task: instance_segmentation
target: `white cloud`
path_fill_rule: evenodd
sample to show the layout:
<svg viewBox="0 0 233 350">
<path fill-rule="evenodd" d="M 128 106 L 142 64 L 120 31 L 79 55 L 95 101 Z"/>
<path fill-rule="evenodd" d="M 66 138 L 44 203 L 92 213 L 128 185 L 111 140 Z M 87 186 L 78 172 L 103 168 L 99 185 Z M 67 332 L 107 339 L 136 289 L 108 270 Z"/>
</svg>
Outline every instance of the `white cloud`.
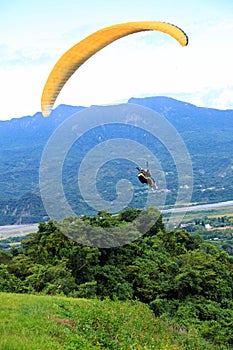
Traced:
<svg viewBox="0 0 233 350">
<path fill-rule="evenodd" d="M 213 108 L 222 109 L 233 109 L 233 85 L 231 88 L 227 88 L 219 93 L 216 97 L 216 98 L 212 100 L 212 106 Z"/>
<path fill-rule="evenodd" d="M 89 1 L 81 6 L 77 1 L 69 0 L 65 4 L 62 0 L 57 2 L 56 12 L 50 1 L 31 2 L 22 0 L 21 6 L 9 6 L 9 12 L 0 24 L 0 30 L 5 33 L 0 42 L 0 91 L 1 95 L 0 120 L 35 113 L 40 109 L 40 99 L 43 87 L 50 71 L 60 56 L 73 45 L 91 32 L 109 24 L 127 20 L 141 19 L 142 13 L 144 18 L 150 18 L 157 5 L 156 20 L 167 20 L 184 28 L 189 37 L 189 45 L 183 49 L 173 38 L 159 32 L 136 34 L 120 40 L 107 47 L 90 59 L 75 73 L 62 90 L 56 102 L 55 106 L 61 103 L 77 105 L 85 105 L 117 102 L 135 96 L 157 95 L 178 96 L 200 106 L 223 108 L 232 108 L 232 79 L 231 75 L 233 58 L 232 48 L 233 44 L 233 23 L 230 3 L 222 1 L 221 6 L 215 1 L 194 1 L 189 8 L 184 8 L 181 0 L 176 3 L 167 0 L 165 4 L 147 0 L 140 11 L 141 1 L 133 1 L 135 12 L 133 15 L 131 3 L 109 5 L 109 2 L 101 1 L 93 14 L 90 10 L 94 5 Z M 105 13 L 101 10 L 105 4 Z"/>
</svg>

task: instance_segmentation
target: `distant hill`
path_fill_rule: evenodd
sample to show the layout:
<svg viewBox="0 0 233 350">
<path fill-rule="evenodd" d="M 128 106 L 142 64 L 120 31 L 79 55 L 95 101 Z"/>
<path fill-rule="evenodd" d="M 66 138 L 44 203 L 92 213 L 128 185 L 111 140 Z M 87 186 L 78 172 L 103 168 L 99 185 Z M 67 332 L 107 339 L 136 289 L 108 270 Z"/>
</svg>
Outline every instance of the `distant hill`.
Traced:
<svg viewBox="0 0 233 350">
<path fill-rule="evenodd" d="M 48 217 L 42 203 L 40 196 L 30 192 L 28 192 L 19 198 L 9 199 L 0 199 L 0 226 L 5 225 L 17 225 L 31 223 L 37 223 L 41 221 L 45 221 Z"/>
<path fill-rule="evenodd" d="M 207 202 L 231 200 L 233 196 L 233 110 L 220 110 L 198 107 L 191 104 L 166 97 L 147 97 L 145 98 L 131 98 L 128 102 L 148 107 L 161 114 L 175 127 L 182 137 L 191 156 L 194 174 L 194 185 L 193 202 Z M 86 107 L 61 105 L 54 110 L 49 118 L 43 118 L 40 111 L 33 116 L 27 116 L 6 121 L 0 121 L 0 223 L 34 222 L 35 218 L 43 220 L 45 214 L 40 197 L 39 184 L 39 167 L 43 150 L 49 138 L 59 125 L 75 112 L 80 111 Z M 64 176 L 65 185 L 68 193 L 73 194 L 75 184 L 73 178 L 77 174 L 75 149 L 69 159 L 70 163 L 67 172 Z M 160 149 L 159 154 L 160 160 L 166 172 L 170 174 L 167 179 L 167 185 L 173 190 L 175 180 L 172 171 L 171 158 L 167 157 L 165 150 Z M 19 203 L 24 200 L 25 193 L 28 201 L 31 194 L 31 208 L 33 208 L 36 201 L 35 210 L 39 212 L 38 217 L 33 210 L 27 212 Z M 105 139 L 110 135 L 116 135 L 116 129 L 111 130 L 105 129 Z M 85 211 L 86 207 L 80 204 L 77 209 L 79 213 Z M 89 141 L 91 146 L 95 135 L 91 134 Z M 122 170 L 121 164 L 117 164 L 118 168 Z M 112 192 L 105 195 L 111 197 Z M 172 202 L 172 196 L 167 199 Z"/>
<path fill-rule="evenodd" d="M 233 146 L 233 110 L 220 110 L 209 108 L 198 107 L 189 103 L 178 101 L 174 99 L 166 97 L 147 97 L 142 99 L 134 98 L 129 99 L 129 103 L 135 103 L 152 109 L 164 116 L 177 130 L 182 137 L 190 154 L 193 166 L 194 180 L 194 187 L 193 202 L 205 202 L 205 203 L 229 200 L 233 199 L 233 156 L 232 152 Z"/>
<path fill-rule="evenodd" d="M 192 131 L 198 131 L 202 130 L 204 132 L 211 130 L 233 128 L 233 110 L 219 110 L 211 108 L 198 107 L 192 104 L 186 102 L 182 102 L 172 98 L 166 97 L 146 97 L 144 98 L 132 98 L 127 102 L 133 103 L 147 107 L 151 108 L 164 116 L 179 132 Z"/>
</svg>

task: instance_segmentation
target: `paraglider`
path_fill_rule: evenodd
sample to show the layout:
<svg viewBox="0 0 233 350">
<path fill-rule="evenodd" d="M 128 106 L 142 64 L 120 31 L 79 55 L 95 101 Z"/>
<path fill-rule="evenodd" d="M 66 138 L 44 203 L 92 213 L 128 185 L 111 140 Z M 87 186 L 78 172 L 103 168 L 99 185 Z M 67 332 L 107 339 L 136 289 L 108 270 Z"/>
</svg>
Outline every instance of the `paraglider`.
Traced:
<svg viewBox="0 0 233 350">
<path fill-rule="evenodd" d="M 176 26 L 175 25 L 163 22 L 147 21 L 131 22 L 113 25 L 99 30 L 93 33 L 72 47 L 65 53 L 61 57 L 56 63 L 49 76 L 44 87 L 41 100 L 41 108 L 43 116 L 45 117 L 49 116 L 59 93 L 67 81 L 78 68 L 89 58 L 100 50 L 114 41 L 128 35 L 143 31 L 149 31 L 156 30 L 168 34 L 178 41 L 182 46 L 186 46 L 188 43 L 188 38 L 184 31 Z"/>
<path fill-rule="evenodd" d="M 137 166 L 136 168 L 139 172 L 138 173 L 138 178 L 141 183 L 146 184 L 151 188 L 153 189 L 157 189 L 158 187 L 154 179 L 151 175 L 151 173 L 149 169 L 148 162 L 146 164 L 146 169 L 143 169 Z"/>
</svg>

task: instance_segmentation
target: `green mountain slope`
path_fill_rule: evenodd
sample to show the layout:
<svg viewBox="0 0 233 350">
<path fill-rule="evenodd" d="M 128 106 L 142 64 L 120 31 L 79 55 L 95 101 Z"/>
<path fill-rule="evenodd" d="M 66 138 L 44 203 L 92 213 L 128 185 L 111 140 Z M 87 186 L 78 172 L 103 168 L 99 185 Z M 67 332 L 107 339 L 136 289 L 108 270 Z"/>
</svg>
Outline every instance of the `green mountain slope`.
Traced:
<svg viewBox="0 0 233 350">
<path fill-rule="evenodd" d="M 69 217 L 60 222 L 51 221 L 39 224 L 38 231 L 21 242 L 21 247 L 6 251 L 0 251 L 0 292 L 61 296 L 72 298 L 85 298 L 99 300 L 109 299 L 130 302 L 140 301 L 150 307 L 159 323 L 165 320 L 170 320 L 168 324 L 175 322 L 174 328 L 180 330 L 183 335 L 196 334 L 199 338 L 218 346 L 222 350 L 232 349 L 233 291 L 233 259 L 224 251 L 206 242 L 199 236 L 190 234 L 182 230 L 165 231 L 160 213 L 154 208 L 142 212 L 131 208 L 114 215 L 101 211 L 97 216 Z M 54 317 L 61 317 L 76 323 L 80 316 L 71 307 L 63 306 Z M 115 334 L 122 333 L 121 325 L 127 323 L 119 312 L 118 326 L 113 325 L 113 338 L 121 339 Z M 102 321 L 106 322 L 103 327 L 108 333 L 110 328 L 105 325 L 114 321 L 106 320 L 105 315 L 98 315 L 98 324 L 101 330 Z M 187 349 L 207 349 L 207 347 L 192 346 L 186 338 Z M 133 242 L 120 246 L 115 246 L 125 238 L 129 238 Z M 142 316 L 140 330 L 148 322 Z M 148 222 L 147 230 L 142 237 L 140 232 Z M 93 334 L 92 326 L 95 322 L 88 325 L 87 329 Z M 30 314 L 30 310 L 24 309 L 25 315 Z M 154 342 L 161 339 L 152 337 Z M 133 322 L 134 316 L 131 317 L 129 322 Z M 131 333 L 134 326 L 130 323 Z M 6 303 L 0 302 L 2 308 Z M 85 246 L 79 242 L 86 242 Z"/>
<path fill-rule="evenodd" d="M 149 97 L 140 99 L 132 98 L 128 102 L 151 108 L 162 115 L 172 124 L 183 139 L 190 155 L 192 161 L 194 184 L 192 202 L 206 203 L 231 200 L 233 196 L 233 110 L 225 111 L 199 107 L 167 97 Z M 40 163 L 44 148 L 52 133 L 70 116 L 76 112 L 80 111 L 85 107 L 76 107 L 61 105 L 53 111 L 49 118 L 43 118 L 41 113 L 8 121 L 0 121 L 0 223 L 5 224 L 33 222 L 44 220 L 45 214 L 42 203 L 36 216 L 33 208 L 37 207 L 40 200 L 39 175 Z M 77 215 L 86 214 L 93 214 L 87 204 L 83 203 L 77 183 L 77 175 L 83 156 L 96 145 L 111 138 L 130 138 L 145 145 L 156 156 L 164 174 L 168 191 L 166 204 L 173 204 L 177 191 L 177 175 L 172 157 L 163 145 L 147 135 L 144 131 L 120 128 L 115 125 L 107 126 L 105 125 L 89 132 L 86 137 L 74 143 L 70 149 L 64 162 L 63 177 L 63 189 L 72 208 Z M 135 173 L 135 164 L 118 160 L 103 167 L 105 176 L 97 186 L 100 193 L 105 200 L 113 201 L 116 195 L 115 184 L 119 178 L 125 178 L 138 188 L 138 192 L 143 188 L 138 185 L 137 177 Z M 27 193 L 28 197 L 32 194 L 30 206 L 31 212 L 21 205 L 21 199 Z M 142 195 L 137 197 L 132 204 L 133 207 L 140 207 Z M 140 162 L 144 162 L 143 155 L 140 155 Z M 160 174 L 154 174 L 155 179 Z M 39 200 L 34 200 L 37 195 Z"/>
</svg>

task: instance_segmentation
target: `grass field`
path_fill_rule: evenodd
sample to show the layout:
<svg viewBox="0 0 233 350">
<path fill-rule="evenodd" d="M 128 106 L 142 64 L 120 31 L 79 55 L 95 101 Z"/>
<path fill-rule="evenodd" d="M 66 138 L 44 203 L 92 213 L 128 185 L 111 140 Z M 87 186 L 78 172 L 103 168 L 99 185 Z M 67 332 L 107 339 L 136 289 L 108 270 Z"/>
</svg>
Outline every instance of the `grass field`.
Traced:
<svg viewBox="0 0 233 350">
<path fill-rule="evenodd" d="M 0 293 L 0 350 L 80 350 L 103 349 L 126 350 L 134 349 L 179 350 L 198 350 L 218 349 L 198 337 L 194 331 L 190 332 L 183 330 L 164 319 L 154 318 L 152 313 L 147 306 L 139 302 L 125 302 L 105 300 L 106 301 L 67 298 L 63 297 L 26 295 L 22 294 Z"/>
</svg>

